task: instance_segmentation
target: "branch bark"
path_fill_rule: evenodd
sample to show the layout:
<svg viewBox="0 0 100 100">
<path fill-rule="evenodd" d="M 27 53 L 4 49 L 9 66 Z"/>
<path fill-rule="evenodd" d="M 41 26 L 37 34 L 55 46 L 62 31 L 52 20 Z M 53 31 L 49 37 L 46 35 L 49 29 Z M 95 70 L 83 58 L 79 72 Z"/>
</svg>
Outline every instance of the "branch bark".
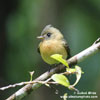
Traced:
<svg viewBox="0 0 100 100">
<path fill-rule="evenodd" d="M 69 65 L 70 66 L 74 65 L 78 63 L 79 63 L 84 60 L 88 57 L 98 52 L 99 50 L 100 52 L 100 42 L 99 42 L 95 44 L 94 44 L 88 48 L 76 55 L 67 60 L 67 61 Z M 5 100 L 20 100 L 29 94 L 33 91 L 41 86 L 43 84 L 37 83 L 33 84 L 29 84 L 23 87 L 16 92 L 8 98 Z M 37 81 L 43 81 L 47 79 L 54 74 L 63 70 L 65 67 L 65 66 L 61 64 L 59 65 L 55 68 L 51 69 L 51 70 L 44 73 L 34 80 Z"/>
</svg>

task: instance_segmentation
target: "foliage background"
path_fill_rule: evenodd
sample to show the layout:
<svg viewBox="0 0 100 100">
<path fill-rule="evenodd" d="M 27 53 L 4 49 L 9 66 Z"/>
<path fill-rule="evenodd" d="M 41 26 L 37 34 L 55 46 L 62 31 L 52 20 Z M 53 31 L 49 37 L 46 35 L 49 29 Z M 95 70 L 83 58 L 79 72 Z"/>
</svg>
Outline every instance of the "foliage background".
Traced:
<svg viewBox="0 0 100 100">
<path fill-rule="evenodd" d="M 37 52 L 37 49 L 39 41 L 35 38 L 40 34 L 42 30 L 46 25 L 51 24 L 56 27 L 59 28 L 64 35 L 66 40 L 67 40 L 70 47 L 72 56 L 78 53 L 88 47 L 99 37 L 100 37 L 100 1 L 98 0 L 8 0 L 0 0 L 0 87 L 10 84 L 11 84 L 23 81 L 28 81 L 30 77 L 28 72 L 33 70 L 35 71 L 34 78 L 38 76 L 47 70 L 48 70 L 48 65 L 43 62 L 40 56 Z M 77 88 L 81 91 L 87 92 L 90 91 L 98 93 L 95 95 L 100 96 L 100 85 L 99 87 L 100 81 L 100 77 L 99 79 L 100 73 L 100 53 L 97 54 L 87 59 L 83 62 L 79 64 L 82 68 L 85 73 L 82 77 L 79 83 L 76 87 Z M 44 86 L 33 92 L 29 96 L 24 98 L 23 100 L 46 100 L 44 99 L 53 100 L 61 100 L 60 96 L 64 94 L 66 91 L 69 95 L 73 95 L 73 91 L 69 92 L 65 87 L 59 86 L 56 88 L 60 91 L 58 95 L 55 94 L 55 90 L 48 88 Z M 0 100 L 4 100 L 17 90 L 20 88 L 18 86 L 16 89 L 12 88 L 5 91 L 0 91 Z M 75 79 L 75 77 L 71 76 L 70 77 L 71 83 L 73 83 Z M 84 99 L 87 100 L 92 100 L 90 99 Z M 99 100 L 99 97 L 98 99 L 95 100 Z M 73 99 L 76 100 L 78 99 Z"/>
</svg>

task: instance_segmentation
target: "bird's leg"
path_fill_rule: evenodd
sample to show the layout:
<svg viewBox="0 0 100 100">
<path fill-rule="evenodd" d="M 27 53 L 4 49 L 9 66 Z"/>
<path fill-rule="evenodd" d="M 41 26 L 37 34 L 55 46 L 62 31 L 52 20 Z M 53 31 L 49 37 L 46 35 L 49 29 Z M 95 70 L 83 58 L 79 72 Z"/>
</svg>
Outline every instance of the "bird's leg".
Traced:
<svg viewBox="0 0 100 100">
<path fill-rule="evenodd" d="M 52 70 L 52 65 L 50 66 L 49 64 L 48 68 L 49 67 L 48 71 L 50 72 L 51 68 Z"/>
<path fill-rule="evenodd" d="M 49 65 L 49 73 L 51 69 L 60 65 L 61 63 L 57 64 L 55 64 Z"/>
</svg>

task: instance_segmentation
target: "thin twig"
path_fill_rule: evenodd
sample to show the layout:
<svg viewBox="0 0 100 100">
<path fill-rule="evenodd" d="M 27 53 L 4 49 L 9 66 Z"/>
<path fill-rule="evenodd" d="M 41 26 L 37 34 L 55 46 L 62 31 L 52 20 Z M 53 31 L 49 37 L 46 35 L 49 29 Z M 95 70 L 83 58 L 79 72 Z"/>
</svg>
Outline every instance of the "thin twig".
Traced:
<svg viewBox="0 0 100 100">
<path fill-rule="evenodd" d="M 0 89 L 1 90 L 3 91 L 7 89 L 12 88 L 19 86 L 22 86 L 28 84 L 33 84 L 37 83 L 46 84 L 56 84 L 56 82 L 50 82 L 51 78 L 50 78 L 45 81 L 30 81 L 17 83 L 10 85 L 2 87 Z M 62 74 L 69 75 L 70 74 L 74 74 L 76 72 L 72 73 L 74 72 L 62 72 L 64 73 L 59 73 Z"/>
</svg>

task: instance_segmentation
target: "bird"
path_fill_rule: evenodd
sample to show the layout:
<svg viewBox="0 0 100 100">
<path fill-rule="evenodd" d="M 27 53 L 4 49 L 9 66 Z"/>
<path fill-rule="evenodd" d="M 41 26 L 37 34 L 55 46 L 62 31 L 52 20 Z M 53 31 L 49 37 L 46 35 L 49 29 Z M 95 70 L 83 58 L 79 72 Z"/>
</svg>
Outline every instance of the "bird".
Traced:
<svg viewBox="0 0 100 100">
<path fill-rule="evenodd" d="M 41 31 L 41 35 L 36 38 L 41 39 L 41 43 L 40 41 L 38 48 L 38 52 L 39 52 L 41 56 L 44 61 L 45 62 L 50 65 L 55 65 L 61 63 L 56 60 L 52 58 L 51 59 L 51 55 L 55 54 L 59 54 L 62 55 L 63 59 L 67 59 L 70 58 L 70 49 L 68 45 L 68 44 L 64 38 L 63 34 L 61 33 L 59 29 L 56 28 L 51 25 L 46 25 L 42 32 Z"/>
</svg>

